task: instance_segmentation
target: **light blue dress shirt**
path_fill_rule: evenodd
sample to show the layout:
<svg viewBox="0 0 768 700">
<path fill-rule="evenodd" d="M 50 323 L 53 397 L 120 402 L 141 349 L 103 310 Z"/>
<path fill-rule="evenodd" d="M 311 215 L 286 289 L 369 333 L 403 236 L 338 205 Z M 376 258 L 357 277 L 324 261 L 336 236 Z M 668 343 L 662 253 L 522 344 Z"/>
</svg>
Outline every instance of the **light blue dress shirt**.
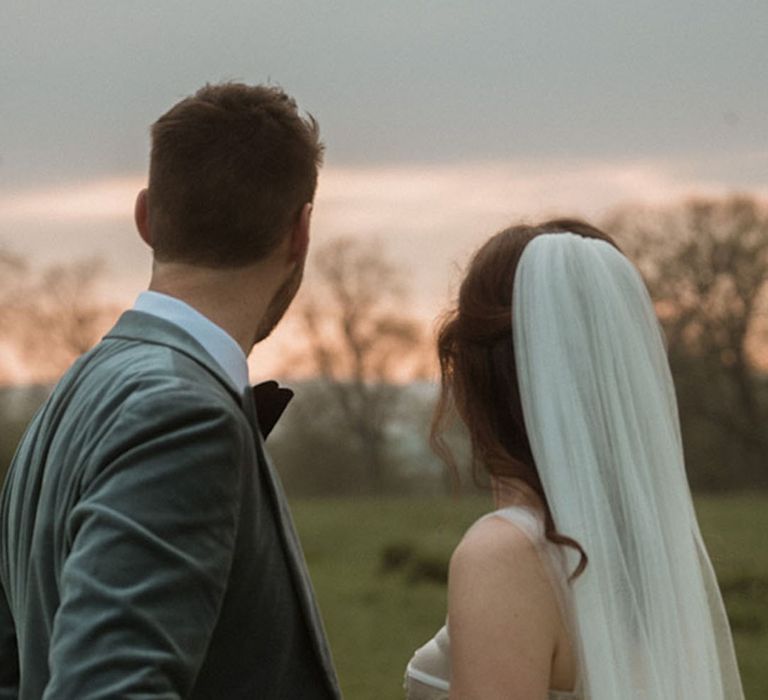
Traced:
<svg viewBox="0 0 768 700">
<path fill-rule="evenodd" d="M 221 367 L 240 392 L 249 386 L 249 373 L 246 356 L 238 343 L 223 329 L 184 301 L 162 293 L 151 291 L 144 291 L 138 297 L 134 305 L 134 310 L 154 315 L 178 326 L 195 339 Z"/>
</svg>

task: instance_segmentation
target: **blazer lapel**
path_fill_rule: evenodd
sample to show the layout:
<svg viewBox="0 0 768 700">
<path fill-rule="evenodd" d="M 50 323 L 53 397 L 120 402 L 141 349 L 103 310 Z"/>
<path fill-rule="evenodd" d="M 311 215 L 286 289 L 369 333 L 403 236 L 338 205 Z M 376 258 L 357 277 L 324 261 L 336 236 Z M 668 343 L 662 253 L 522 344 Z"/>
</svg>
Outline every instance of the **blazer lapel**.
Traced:
<svg viewBox="0 0 768 700">
<path fill-rule="evenodd" d="M 267 481 L 270 493 L 275 505 L 279 520 L 281 534 L 289 565 L 299 596 L 302 609 L 309 628 L 314 645 L 334 696 L 341 697 L 336 674 L 324 627 L 316 602 L 315 596 L 300 543 L 280 480 L 264 446 L 263 438 L 252 391 L 247 389 L 243 397 L 243 408 L 253 428 L 254 438 L 257 442 L 258 456 Z"/>
</svg>

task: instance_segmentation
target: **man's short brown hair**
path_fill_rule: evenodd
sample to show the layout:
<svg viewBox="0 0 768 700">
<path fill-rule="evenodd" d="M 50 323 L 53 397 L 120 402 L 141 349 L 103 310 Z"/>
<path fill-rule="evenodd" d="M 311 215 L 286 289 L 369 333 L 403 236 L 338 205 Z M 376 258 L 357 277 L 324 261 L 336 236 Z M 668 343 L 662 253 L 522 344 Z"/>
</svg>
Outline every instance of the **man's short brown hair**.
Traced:
<svg viewBox="0 0 768 700">
<path fill-rule="evenodd" d="M 152 141 L 149 182 L 149 214 L 155 258 L 160 261 L 184 262 L 214 267 L 235 267 L 252 263 L 268 255 L 279 243 L 299 216 L 304 204 L 313 200 L 323 153 L 317 123 L 311 115 L 302 118 L 293 99 L 276 86 L 249 86 L 238 82 L 203 86 L 196 94 L 178 103 L 156 121 L 151 129 Z"/>
</svg>

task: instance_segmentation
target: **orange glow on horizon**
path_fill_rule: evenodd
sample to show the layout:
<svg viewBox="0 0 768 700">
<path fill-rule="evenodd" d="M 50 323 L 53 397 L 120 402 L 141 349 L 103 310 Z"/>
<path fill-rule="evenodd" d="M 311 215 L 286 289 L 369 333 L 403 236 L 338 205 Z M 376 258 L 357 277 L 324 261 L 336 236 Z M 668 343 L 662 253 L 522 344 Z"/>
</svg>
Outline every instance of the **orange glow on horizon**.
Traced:
<svg viewBox="0 0 768 700">
<path fill-rule="evenodd" d="M 492 232 L 517 221 L 566 214 L 591 218 L 599 217 L 615 206 L 628 203 L 670 204 L 693 195 L 725 195 L 732 189 L 726 184 L 683 177 L 685 163 L 659 159 L 641 159 L 617 161 L 594 159 L 553 159 L 425 165 L 402 165 L 353 167 L 328 165 L 321 173 L 313 222 L 313 239 L 318 242 L 339 236 L 368 237 L 394 260 L 411 283 L 410 309 L 429 327 L 436 316 L 446 307 L 460 271 L 472 250 Z M 4 247 L 38 262 L 75 260 L 94 255 L 104 256 L 110 274 L 103 290 L 104 298 L 128 307 L 145 284 L 150 258 L 133 231 L 133 203 L 137 192 L 145 185 L 146 175 L 136 174 L 62 186 L 0 191 L 0 250 Z M 306 370 L 286 365 L 285 358 L 295 339 L 286 321 L 265 344 L 254 351 L 250 363 L 254 379 L 276 373 L 283 377 L 307 377 Z M 48 381 L 53 378 L 27 366 L 16 350 L 0 344 L 0 382 Z M 762 371 L 768 371 L 768 346 L 751 350 Z M 768 199 L 768 185 L 750 189 L 752 195 Z"/>
</svg>

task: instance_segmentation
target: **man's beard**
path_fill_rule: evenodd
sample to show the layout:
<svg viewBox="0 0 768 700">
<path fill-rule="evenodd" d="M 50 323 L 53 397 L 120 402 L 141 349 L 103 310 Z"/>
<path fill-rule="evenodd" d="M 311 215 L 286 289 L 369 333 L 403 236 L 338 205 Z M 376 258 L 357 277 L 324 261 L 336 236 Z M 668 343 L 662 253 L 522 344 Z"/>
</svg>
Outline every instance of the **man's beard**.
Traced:
<svg viewBox="0 0 768 700">
<path fill-rule="evenodd" d="M 296 268 L 277 290 L 271 300 L 257 329 L 255 343 L 259 343 L 268 337 L 283 317 L 299 289 L 303 276 L 303 264 L 297 264 Z"/>
</svg>

